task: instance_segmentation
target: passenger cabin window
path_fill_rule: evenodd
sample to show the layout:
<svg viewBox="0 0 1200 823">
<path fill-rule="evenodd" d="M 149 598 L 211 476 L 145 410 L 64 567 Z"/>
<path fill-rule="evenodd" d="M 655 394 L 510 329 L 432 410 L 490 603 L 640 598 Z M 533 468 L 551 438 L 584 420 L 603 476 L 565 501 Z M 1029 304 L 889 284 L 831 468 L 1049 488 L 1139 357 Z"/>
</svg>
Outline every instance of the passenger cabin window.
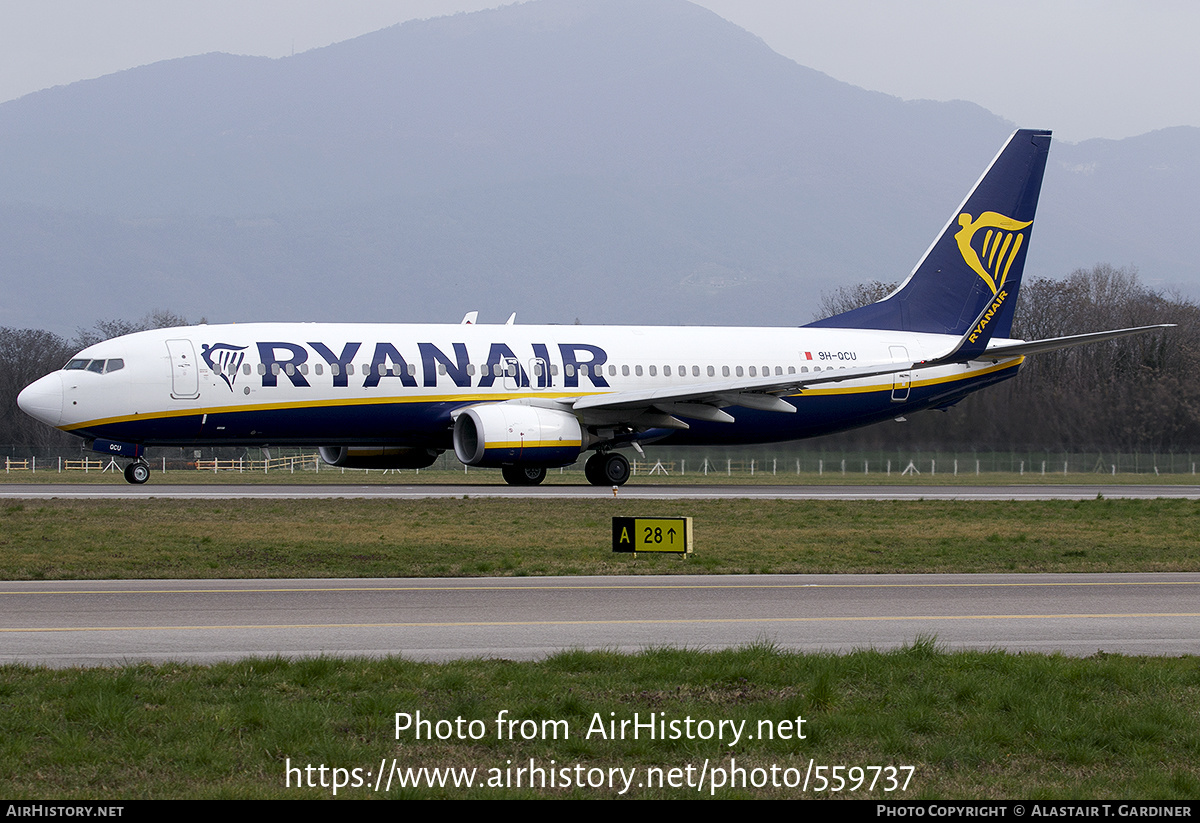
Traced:
<svg viewBox="0 0 1200 823">
<path fill-rule="evenodd" d="M 630 369 L 628 365 L 623 365 L 621 368 L 622 376 L 628 377 L 630 374 Z"/>
<path fill-rule="evenodd" d="M 643 376 L 643 367 L 640 365 L 635 365 L 635 375 L 639 377 Z"/>
<path fill-rule="evenodd" d="M 743 367 L 739 365 L 735 369 L 735 373 L 738 378 L 744 376 L 744 371 Z"/>
<path fill-rule="evenodd" d="M 647 368 L 649 368 L 649 377 L 653 377 L 657 376 L 657 368 L 655 365 L 651 365 Z"/>
<path fill-rule="evenodd" d="M 242 370 L 245 375 L 250 375 L 252 371 L 251 364 L 245 362 L 242 366 Z"/>
<path fill-rule="evenodd" d="M 726 377 L 730 377 L 730 367 L 726 365 L 722 367 L 722 376 Z"/>
<path fill-rule="evenodd" d="M 752 377 L 756 377 L 757 375 L 756 367 L 754 366 L 750 366 L 749 369 L 749 376 Z"/>
</svg>

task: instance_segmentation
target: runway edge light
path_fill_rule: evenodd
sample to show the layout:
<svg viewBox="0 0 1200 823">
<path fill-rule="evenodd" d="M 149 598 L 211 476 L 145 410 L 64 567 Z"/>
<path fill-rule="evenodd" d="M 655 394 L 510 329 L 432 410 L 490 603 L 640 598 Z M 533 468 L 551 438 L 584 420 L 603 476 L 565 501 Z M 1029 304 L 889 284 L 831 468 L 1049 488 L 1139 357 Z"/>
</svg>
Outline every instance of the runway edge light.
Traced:
<svg viewBox="0 0 1200 823">
<path fill-rule="evenodd" d="M 691 517 L 664 518 L 660 517 L 612 517 L 613 553 L 659 552 L 691 554 L 693 550 L 693 530 Z"/>
</svg>

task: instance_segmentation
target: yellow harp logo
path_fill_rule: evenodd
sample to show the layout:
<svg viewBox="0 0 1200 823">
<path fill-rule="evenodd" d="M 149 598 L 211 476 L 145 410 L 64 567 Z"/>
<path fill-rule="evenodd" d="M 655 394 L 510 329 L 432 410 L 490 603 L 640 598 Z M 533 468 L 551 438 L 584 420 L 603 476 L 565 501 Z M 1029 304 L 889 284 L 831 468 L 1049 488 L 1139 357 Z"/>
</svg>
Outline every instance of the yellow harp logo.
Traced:
<svg viewBox="0 0 1200 823">
<path fill-rule="evenodd" d="M 995 212 L 984 212 L 974 219 L 967 213 L 962 213 L 957 217 L 961 229 L 954 235 L 963 259 L 984 281 L 995 295 L 1002 288 L 1010 268 L 1024 242 L 1025 234 L 1022 230 L 1030 226 L 1032 221 L 1020 222 Z M 982 241 L 976 241 L 976 234 L 981 234 Z"/>
</svg>

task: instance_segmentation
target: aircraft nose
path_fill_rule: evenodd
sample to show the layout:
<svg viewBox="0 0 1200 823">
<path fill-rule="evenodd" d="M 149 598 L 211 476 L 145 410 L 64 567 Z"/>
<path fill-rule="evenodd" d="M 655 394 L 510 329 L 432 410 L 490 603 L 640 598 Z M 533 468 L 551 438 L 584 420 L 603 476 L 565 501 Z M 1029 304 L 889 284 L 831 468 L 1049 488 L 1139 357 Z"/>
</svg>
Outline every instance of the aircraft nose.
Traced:
<svg viewBox="0 0 1200 823">
<path fill-rule="evenodd" d="M 56 427 L 61 423 L 64 392 L 61 374 L 56 372 L 39 379 L 20 392 L 17 399 L 18 406 L 26 413 L 38 420 Z"/>
</svg>

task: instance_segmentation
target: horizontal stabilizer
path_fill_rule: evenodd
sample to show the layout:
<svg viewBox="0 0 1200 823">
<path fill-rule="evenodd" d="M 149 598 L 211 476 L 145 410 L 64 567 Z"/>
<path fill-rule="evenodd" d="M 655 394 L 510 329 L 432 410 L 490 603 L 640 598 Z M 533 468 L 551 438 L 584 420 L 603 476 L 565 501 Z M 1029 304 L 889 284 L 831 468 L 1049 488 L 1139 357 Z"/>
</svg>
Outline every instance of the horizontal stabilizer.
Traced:
<svg viewBox="0 0 1200 823">
<path fill-rule="evenodd" d="M 1086 344 L 1105 341 L 1161 329 L 1173 328 L 1177 324 L 1158 324 L 1152 325 L 1046 339 L 1035 341 L 990 346 L 978 359 L 1003 358 L 1041 353 Z"/>
</svg>

